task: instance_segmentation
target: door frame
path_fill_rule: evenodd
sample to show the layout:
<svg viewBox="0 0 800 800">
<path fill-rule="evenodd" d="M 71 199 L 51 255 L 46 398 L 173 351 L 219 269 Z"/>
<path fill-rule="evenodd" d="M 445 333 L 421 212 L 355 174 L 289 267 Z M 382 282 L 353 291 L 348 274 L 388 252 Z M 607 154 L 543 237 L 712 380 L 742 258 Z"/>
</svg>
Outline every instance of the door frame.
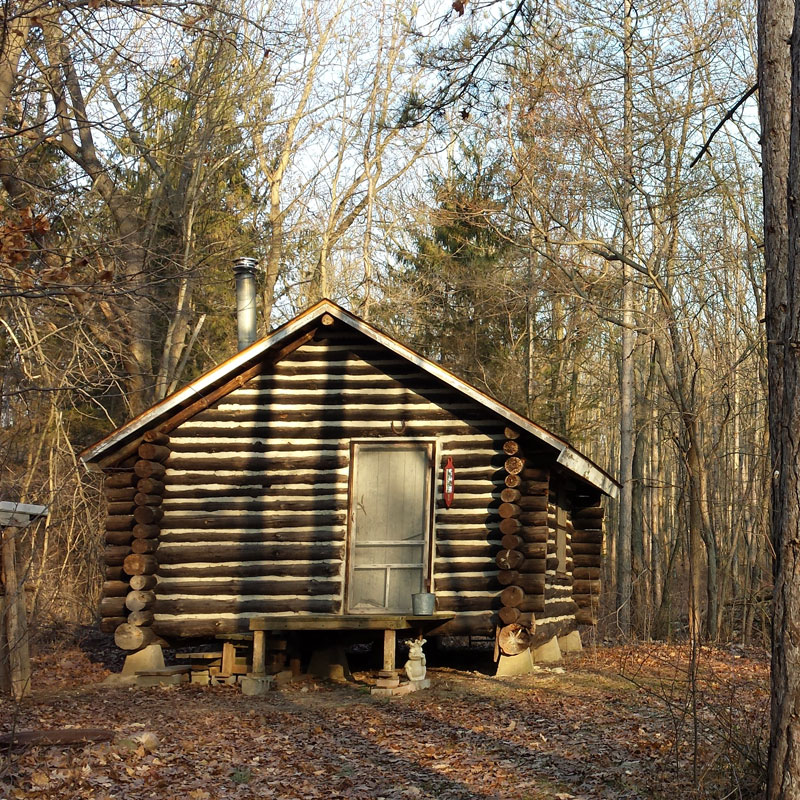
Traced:
<svg viewBox="0 0 800 800">
<path fill-rule="evenodd" d="M 348 474 L 347 525 L 345 560 L 343 575 L 342 614 L 361 613 L 368 617 L 367 612 L 350 612 L 349 606 L 354 566 L 353 562 L 354 540 L 355 532 L 354 515 L 355 464 L 358 448 L 364 446 L 385 447 L 397 447 L 401 449 L 409 449 L 413 446 L 426 445 L 430 455 L 428 496 L 424 498 L 427 505 L 426 519 L 427 528 L 423 550 L 423 591 L 428 586 L 427 591 L 435 592 L 433 567 L 435 551 L 435 527 L 437 484 L 437 466 L 439 462 L 439 441 L 433 437 L 405 437 L 401 439 L 385 437 L 351 439 Z"/>
</svg>

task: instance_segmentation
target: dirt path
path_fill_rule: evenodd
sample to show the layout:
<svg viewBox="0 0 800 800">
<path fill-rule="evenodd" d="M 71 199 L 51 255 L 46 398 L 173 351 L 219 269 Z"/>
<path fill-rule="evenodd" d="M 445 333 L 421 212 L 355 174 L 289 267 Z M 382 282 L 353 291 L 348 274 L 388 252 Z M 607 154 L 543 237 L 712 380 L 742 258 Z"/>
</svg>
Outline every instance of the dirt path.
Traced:
<svg viewBox="0 0 800 800">
<path fill-rule="evenodd" d="M 41 747 L 13 753 L 0 765 L 0 798 L 95 798 L 220 800 L 224 798 L 443 798 L 517 798 L 524 799 L 721 797 L 738 783 L 741 796 L 756 796 L 757 772 L 738 753 L 746 739 L 757 754 L 766 699 L 766 664 L 715 650 L 704 654 L 704 678 L 699 688 L 698 739 L 696 748 L 680 649 L 652 648 L 591 651 L 557 670 L 542 670 L 525 678 L 503 679 L 446 668 L 432 670 L 433 689 L 394 699 L 372 698 L 363 687 L 304 682 L 264 697 L 244 697 L 233 687 L 202 688 L 189 686 L 142 689 L 103 689 L 84 681 L 102 678 L 107 671 L 76 649 L 41 657 L 40 674 L 47 670 L 50 684 L 19 707 L 0 701 L 0 728 L 7 732 L 15 721 L 19 728 L 109 727 L 118 734 L 115 742 L 72 747 Z M 150 753 L 134 738 L 145 730 L 157 734 L 160 743 Z M 695 792 L 695 751 L 699 789 Z"/>
</svg>

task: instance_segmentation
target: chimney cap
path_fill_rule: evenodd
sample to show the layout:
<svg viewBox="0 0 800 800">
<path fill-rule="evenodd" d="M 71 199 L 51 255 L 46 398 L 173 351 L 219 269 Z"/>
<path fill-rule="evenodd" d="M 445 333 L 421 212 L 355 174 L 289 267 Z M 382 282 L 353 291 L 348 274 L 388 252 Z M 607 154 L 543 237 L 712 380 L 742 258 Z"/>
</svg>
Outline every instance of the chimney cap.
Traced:
<svg viewBox="0 0 800 800">
<path fill-rule="evenodd" d="M 254 273 L 258 270 L 259 264 L 258 259 L 251 257 L 237 257 L 233 263 L 233 268 L 234 272 L 249 272 Z"/>
</svg>

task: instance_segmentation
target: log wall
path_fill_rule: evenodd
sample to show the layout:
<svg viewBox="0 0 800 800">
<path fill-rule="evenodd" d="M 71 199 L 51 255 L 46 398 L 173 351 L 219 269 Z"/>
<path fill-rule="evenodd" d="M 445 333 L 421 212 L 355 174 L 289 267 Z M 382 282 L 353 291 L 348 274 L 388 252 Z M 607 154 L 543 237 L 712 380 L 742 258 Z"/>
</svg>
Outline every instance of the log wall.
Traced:
<svg viewBox="0 0 800 800">
<path fill-rule="evenodd" d="M 159 528 L 153 629 L 162 636 L 201 635 L 247 630 L 250 617 L 266 613 L 340 613 L 343 609 L 351 439 L 436 439 L 440 461 L 435 470 L 435 546 L 432 577 L 439 610 L 457 612 L 457 618 L 438 633 L 492 633 L 500 603 L 495 555 L 503 549 L 499 514 L 506 458 L 503 419 L 353 330 L 324 329 L 326 338 L 315 338 L 171 432 L 164 476 L 163 517 L 145 524 Z M 456 467 L 455 500 L 449 509 L 444 506 L 441 483 L 442 467 L 450 455 Z"/>
<path fill-rule="evenodd" d="M 604 512 L 599 494 L 593 493 L 576 494 L 571 515 L 573 558 L 574 563 L 573 572 L 574 581 L 573 596 L 577 606 L 576 617 L 578 624 L 597 624 L 601 584 L 600 580 L 604 533 L 603 526 Z"/>
</svg>

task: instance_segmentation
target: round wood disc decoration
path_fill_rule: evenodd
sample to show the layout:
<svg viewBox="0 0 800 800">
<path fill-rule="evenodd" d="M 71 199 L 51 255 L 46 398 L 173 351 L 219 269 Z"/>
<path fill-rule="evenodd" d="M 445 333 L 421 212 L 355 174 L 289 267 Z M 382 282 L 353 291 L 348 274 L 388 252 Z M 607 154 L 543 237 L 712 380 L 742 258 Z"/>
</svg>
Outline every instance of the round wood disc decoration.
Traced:
<svg viewBox="0 0 800 800">
<path fill-rule="evenodd" d="M 453 502 L 455 486 L 455 471 L 452 457 L 448 457 L 443 472 L 443 497 L 446 508 L 450 508 Z"/>
</svg>

